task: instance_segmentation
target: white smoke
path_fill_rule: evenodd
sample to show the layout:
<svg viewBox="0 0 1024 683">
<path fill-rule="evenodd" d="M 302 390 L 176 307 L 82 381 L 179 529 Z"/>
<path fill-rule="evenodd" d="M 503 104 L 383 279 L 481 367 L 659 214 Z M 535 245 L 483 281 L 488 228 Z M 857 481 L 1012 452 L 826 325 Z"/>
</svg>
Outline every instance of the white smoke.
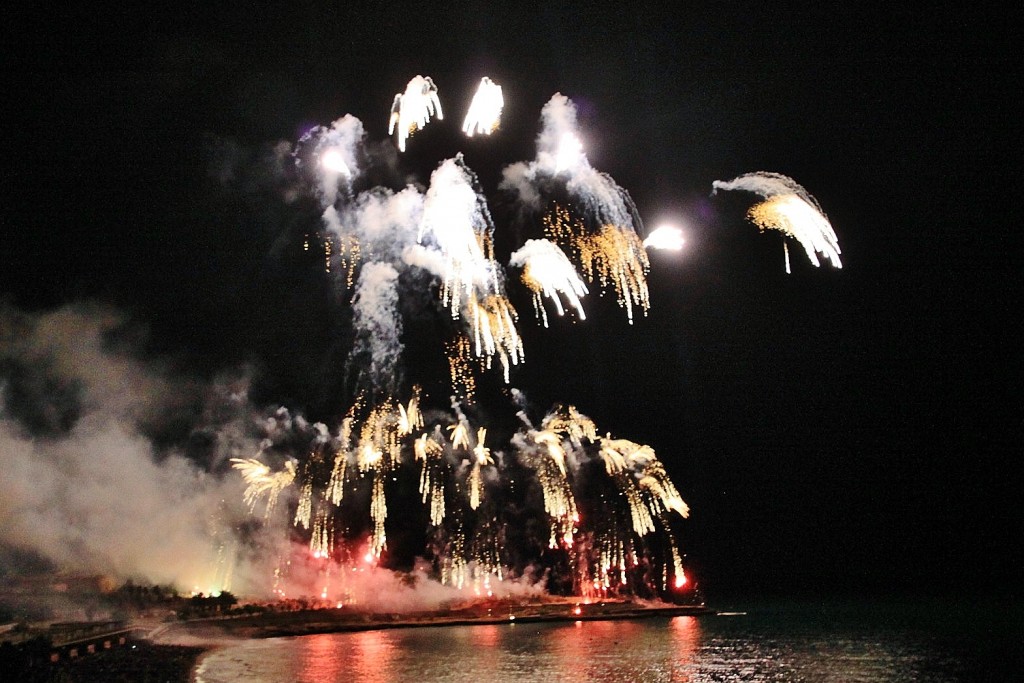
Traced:
<svg viewBox="0 0 1024 683">
<path fill-rule="evenodd" d="M 383 188 L 379 188 L 359 194 L 350 205 L 343 207 L 345 228 L 358 239 L 361 249 L 366 252 L 367 258 L 381 260 L 386 258 L 397 260 L 406 247 L 416 243 L 418 229 L 424 210 L 424 195 L 415 188 L 410 186 L 397 193 Z"/>
<path fill-rule="evenodd" d="M 6 375 L 0 412 L 0 451 L 4 456 L 0 490 L 0 544 L 47 559 L 59 570 L 176 585 L 183 590 L 199 586 L 205 591 L 224 588 L 224 577 L 248 575 L 247 569 L 231 566 L 228 555 L 236 546 L 230 530 L 248 514 L 238 503 L 242 487 L 238 477 L 221 478 L 186 457 L 182 450 L 158 448 L 147 434 L 162 414 L 179 412 L 204 391 L 196 383 L 175 380 L 157 366 L 136 360 L 126 349 L 112 350 L 107 340 L 124 321 L 114 312 L 98 307 L 66 307 L 45 315 L 31 316 L 0 308 L 0 367 Z M 40 391 L 26 392 L 22 386 L 33 383 Z"/>
<path fill-rule="evenodd" d="M 318 126 L 312 129 L 299 140 L 300 147 L 306 144 L 312 144 L 312 162 L 317 168 L 320 192 L 324 206 L 333 205 L 339 196 L 339 188 L 349 188 L 353 179 L 359 175 L 361 171 L 358 159 L 359 146 L 366 136 L 362 122 L 356 117 L 347 114 L 331 123 L 330 127 Z"/>
<path fill-rule="evenodd" d="M 370 376 L 378 387 L 389 386 L 396 378 L 402 347 L 400 339 L 402 329 L 401 318 L 398 313 L 398 271 L 388 263 L 373 262 L 365 265 L 360 274 L 352 304 L 354 315 L 353 323 L 357 336 L 354 352 L 368 351 L 370 364 L 369 368 Z"/>
<path fill-rule="evenodd" d="M 766 198 L 782 194 L 796 194 L 820 209 L 804 188 L 791 178 L 782 174 L 770 172 L 752 172 L 737 177 L 729 181 L 716 180 L 712 182 L 713 194 L 719 190 L 727 191 L 736 190 L 743 190 L 754 193 Z"/>
<path fill-rule="evenodd" d="M 606 174 L 598 171 L 591 166 L 579 142 L 579 135 L 575 105 L 564 95 L 557 93 L 543 107 L 541 113 L 542 129 L 537 139 L 537 153 L 535 161 L 514 163 L 504 168 L 499 188 L 514 194 L 523 205 L 535 211 L 543 209 L 541 202 L 548 188 L 562 182 L 572 201 L 579 203 L 588 217 L 600 224 L 616 225 L 621 229 L 638 230 L 638 218 L 627 193 Z"/>
</svg>

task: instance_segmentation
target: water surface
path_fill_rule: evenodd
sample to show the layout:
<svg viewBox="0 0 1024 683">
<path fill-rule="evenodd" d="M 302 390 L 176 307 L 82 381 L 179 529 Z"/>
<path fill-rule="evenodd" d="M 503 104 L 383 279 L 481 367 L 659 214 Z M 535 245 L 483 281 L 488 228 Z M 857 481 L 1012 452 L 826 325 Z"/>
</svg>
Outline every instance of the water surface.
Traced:
<svg viewBox="0 0 1024 683">
<path fill-rule="evenodd" d="M 314 683 L 440 681 L 463 683 L 566 681 L 628 682 L 645 681 L 830 681 L 846 683 L 925 681 L 933 682 L 1022 680 L 1018 617 L 1009 610 L 943 604 L 916 605 L 821 602 L 788 602 L 719 608 L 736 614 L 631 620 L 413 628 L 243 641 L 205 655 L 194 673 L 197 683 L 240 681 Z"/>
</svg>

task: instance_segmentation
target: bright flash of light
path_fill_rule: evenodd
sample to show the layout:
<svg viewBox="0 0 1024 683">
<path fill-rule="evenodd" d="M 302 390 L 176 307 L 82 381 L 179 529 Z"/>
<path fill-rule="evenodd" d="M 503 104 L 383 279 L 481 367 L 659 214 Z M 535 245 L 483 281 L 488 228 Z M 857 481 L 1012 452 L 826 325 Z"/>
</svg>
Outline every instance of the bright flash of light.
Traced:
<svg viewBox="0 0 1024 683">
<path fill-rule="evenodd" d="M 793 179 L 781 174 L 768 172 L 755 172 L 742 175 L 729 181 L 716 181 L 712 183 L 713 193 L 719 190 L 742 190 L 758 194 L 766 200 L 748 209 L 747 216 L 762 232 L 767 229 L 777 230 L 801 243 L 812 265 L 819 266 L 818 252 L 837 268 L 842 268 L 839 257 L 840 251 L 837 237 L 827 217 L 815 198 Z M 785 251 L 787 272 L 789 272 L 788 247 Z"/>
<path fill-rule="evenodd" d="M 240 471 L 247 485 L 244 495 L 244 499 L 252 511 L 262 496 L 267 497 L 265 516 L 269 517 L 275 506 L 281 491 L 293 483 L 296 475 L 295 463 L 291 460 L 286 461 L 284 469 L 275 472 L 258 460 L 251 459 L 231 458 L 232 467 Z"/>
<path fill-rule="evenodd" d="M 643 246 L 646 248 L 662 250 L 679 251 L 683 248 L 685 242 L 682 232 L 679 228 L 672 226 L 660 226 L 650 233 L 647 238 L 643 241 Z"/>
<path fill-rule="evenodd" d="M 563 251 L 555 243 L 545 239 L 531 239 L 511 255 L 510 266 L 522 268 L 522 282 L 532 292 L 535 311 L 546 328 L 548 321 L 542 298 L 549 297 L 554 305 L 559 316 L 565 315 L 561 300 L 562 296 L 575 311 L 580 320 L 586 319 L 580 298 L 588 294 L 588 289 Z"/>
<path fill-rule="evenodd" d="M 323 169 L 329 172 L 341 174 L 347 176 L 351 175 L 351 171 L 345 161 L 343 153 L 338 148 L 329 148 L 320 156 L 320 164 Z"/>
<path fill-rule="evenodd" d="M 577 135 L 567 132 L 560 137 L 555 157 L 556 161 L 555 166 L 555 170 L 556 174 L 560 172 L 576 165 L 584 158 L 583 151 L 583 146 Z"/>
<path fill-rule="evenodd" d="M 488 135 L 498 128 L 504 102 L 501 87 L 493 82 L 489 77 L 483 77 L 476 93 L 473 98 L 462 128 L 463 132 L 469 136 L 479 133 Z"/>
<path fill-rule="evenodd" d="M 416 131 L 424 127 L 435 114 L 438 119 L 443 119 L 443 115 L 438 97 L 438 89 L 431 78 L 418 75 L 409 81 L 404 92 L 395 95 L 390 113 L 388 134 L 393 135 L 397 129 L 399 150 L 405 152 L 407 138 Z"/>
<path fill-rule="evenodd" d="M 442 263 L 441 274 L 442 278 L 441 299 L 455 319 L 463 313 L 462 305 L 476 297 L 501 293 L 501 284 L 498 276 L 500 268 L 493 256 L 493 222 L 477 186 L 478 181 L 475 175 L 465 164 L 461 154 L 440 164 L 432 173 L 430 187 L 427 192 L 418 238 L 419 244 L 434 246 L 440 251 Z"/>
</svg>

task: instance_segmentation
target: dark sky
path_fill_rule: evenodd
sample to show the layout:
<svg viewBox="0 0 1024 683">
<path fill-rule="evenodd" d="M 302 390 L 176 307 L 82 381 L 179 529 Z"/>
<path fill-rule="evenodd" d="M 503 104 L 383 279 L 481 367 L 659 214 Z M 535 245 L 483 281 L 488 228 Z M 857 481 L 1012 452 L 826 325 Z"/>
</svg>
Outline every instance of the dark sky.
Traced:
<svg viewBox="0 0 1024 683">
<path fill-rule="evenodd" d="M 198 375 L 250 360 L 266 367 L 260 398 L 322 410 L 325 397 L 304 395 L 304 381 L 317 370 L 331 326 L 315 299 L 317 284 L 279 254 L 280 237 L 309 217 L 267 197 L 255 170 L 261 149 L 349 113 L 361 119 L 372 142 L 385 140 L 390 99 L 417 73 L 434 77 L 448 116 L 413 137 L 403 164 L 425 184 L 433 165 L 460 150 L 491 192 L 504 164 L 533 158 L 540 108 L 557 91 L 577 103 L 589 161 L 629 191 L 649 228 L 665 217 L 684 224 L 689 242 L 682 255 L 651 254 L 651 313 L 630 327 L 616 307 L 598 305 L 586 324 L 527 330 L 527 364 L 512 382 L 543 407 L 555 401 L 573 402 L 606 432 L 655 446 L 693 510 L 682 540 L 706 590 L 1017 590 L 1021 573 L 1019 488 L 1013 475 L 1021 433 L 1020 371 L 1015 208 L 1008 198 L 1018 163 L 1017 120 L 1005 105 L 1019 71 L 1004 21 L 963 10 L 941 14 L 890 8 L 878 14 L 865 5 L 664 7 L 643 3 L 470 5 L 458 12 L 418 4 L 302 2 L 270 10 L 245 2 L 112 11 L 20 9 L 5 23 L 1 297 L 21 309 L 40 312 L 71 301 L 102 300 L 123 308 L 149 328 L 148 353 L 183 358 Z M 752 198 L 737 192 L 710 197 L 711 182 L 762 169 L 790 175 L 818 199 L 839 236 L 844 268 L 813 268 L 792 244 L 793 274 L 784 273 L 780 236 L 760 233 L 742 217 Z M 502 84 L 507 102 L 502 129 L 494 140 L 466 142 L 457 135 L 464 105 L 482 74 Z M 241 179 L 224 188 L 208 172 L 233 149 Z"/>
</svg>

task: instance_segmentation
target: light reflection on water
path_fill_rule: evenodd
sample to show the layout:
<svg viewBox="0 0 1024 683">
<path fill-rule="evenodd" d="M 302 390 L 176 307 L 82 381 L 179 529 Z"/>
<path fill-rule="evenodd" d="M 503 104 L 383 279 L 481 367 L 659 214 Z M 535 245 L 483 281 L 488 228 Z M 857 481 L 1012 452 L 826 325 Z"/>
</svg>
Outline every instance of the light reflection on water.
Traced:
<svg viewBox="0 0 1024 683">
<path fill-rule="evenodd" d="M 449 681 L 455 683 L 488 683 L 492 681 L 596 681 L 600 682 L 671 681 L 699 683 L 718 681 L 820 681 L 842 683 L 989 680 L 974 668 L 969 634 L 938 628 L 930 617 L 901 618 L 899 610 L 837 613 L 804 607 L 797 610 L 752 611 L 742 615 L 660 618 L 626 621 L 593 621 L 400 629 L 246 641 L 209 653 L 194 672 L 197 683 L 225 683 L 232 681 L 327 683 L 366 681 L 373 683 L 420 681 Z"/>
</svg>

